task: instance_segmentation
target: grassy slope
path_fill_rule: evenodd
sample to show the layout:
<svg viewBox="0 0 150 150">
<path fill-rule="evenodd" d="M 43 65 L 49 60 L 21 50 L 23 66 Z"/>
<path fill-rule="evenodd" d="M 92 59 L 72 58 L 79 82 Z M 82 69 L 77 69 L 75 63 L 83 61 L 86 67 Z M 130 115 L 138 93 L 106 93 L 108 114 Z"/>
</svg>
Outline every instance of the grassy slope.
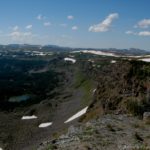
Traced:
<svg viewBox="0 0 150 150">
<path fill-rule="evenodd" d="M 92 92 L 94 88 L 94 82 L 90 79 L 82 72 L 78 69 L 75 74 L 75 80 L 73 85 L 76 90 L 77 88 L 82 90 L 84 93 L 82 98 L 82 102 L 84 106 L 87 105 L 89 105 L 92 100 L 93 94 L 93 92 Z"/>
</svg>

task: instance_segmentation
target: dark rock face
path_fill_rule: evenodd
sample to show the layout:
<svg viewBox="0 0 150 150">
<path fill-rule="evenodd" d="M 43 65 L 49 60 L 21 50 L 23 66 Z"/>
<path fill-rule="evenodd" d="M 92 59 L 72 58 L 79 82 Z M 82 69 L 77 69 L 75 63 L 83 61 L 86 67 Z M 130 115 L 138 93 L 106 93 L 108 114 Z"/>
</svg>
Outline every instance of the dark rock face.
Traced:
<svg viewBox="0 0 150 150">
<path fill-rule="evenodd" d="M 98 84 L 97 89 L 95 93 L 95 97 L 93 101 L 90 106 L 89 112 L 86 116 L 88 119 L 91 114 L 91 118 L 94 111 L 96 111 L 102 114 L 108 113 L 112 113 L 112 112 L 116 114 L 125 113 L 129 113 L 135 115 L 142 116 L 145 111 L 150 111 L 150 95 L 149 97 L 150 91 L 149 93 L 150 85 L 150 67 L 149 63 L 140 62 L 136 61 L 123 61 L 119 63 L 118 63 L 105 67 L 100 70 L 99 71 L 97 75 L 98 77 Z"/>
</svg>

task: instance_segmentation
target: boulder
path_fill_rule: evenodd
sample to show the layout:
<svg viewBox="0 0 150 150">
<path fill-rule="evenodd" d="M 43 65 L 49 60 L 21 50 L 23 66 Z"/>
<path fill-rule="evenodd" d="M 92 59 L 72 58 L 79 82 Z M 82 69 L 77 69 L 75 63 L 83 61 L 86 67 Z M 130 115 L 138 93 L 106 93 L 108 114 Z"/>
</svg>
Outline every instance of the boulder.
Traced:
<svg viewBox="0 0 150 150">
<path fill-rule="evenodd" d="M 143 121 L 146 123 L 150 123 L 150 112 L 144 112 L 143 117 Z"/>
</svg>

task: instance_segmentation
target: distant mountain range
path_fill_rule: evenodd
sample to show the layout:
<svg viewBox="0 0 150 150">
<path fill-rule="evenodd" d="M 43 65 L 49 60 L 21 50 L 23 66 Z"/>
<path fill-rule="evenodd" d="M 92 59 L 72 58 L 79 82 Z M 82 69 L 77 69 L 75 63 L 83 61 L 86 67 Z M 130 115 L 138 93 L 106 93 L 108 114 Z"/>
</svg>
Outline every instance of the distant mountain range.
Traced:
<svg viewBox="0 0 150 150">
<path fill-rule="evenodd" d="M 105 52 L 111 52 L 115 54 L 126 55 L 150 55 L 150 51 L 147 50 L 137 49 L 138 48 L 123 49 L 110 48 L 106 49 L 98 48 L 78 48 L 64 47 L 56 45 L 43 45 L 45 46 L 39 45 L 22 44 L 10 44 L 8 45 L 0 45 L 0 51 L 7 50 L 12 51 L 16 50 L 15 51 L 25 50 L 36 51 L 55 51 L 53 52 L 60 51 L 71 51 L 88 50 L 93 50 Z"/>
</svg>

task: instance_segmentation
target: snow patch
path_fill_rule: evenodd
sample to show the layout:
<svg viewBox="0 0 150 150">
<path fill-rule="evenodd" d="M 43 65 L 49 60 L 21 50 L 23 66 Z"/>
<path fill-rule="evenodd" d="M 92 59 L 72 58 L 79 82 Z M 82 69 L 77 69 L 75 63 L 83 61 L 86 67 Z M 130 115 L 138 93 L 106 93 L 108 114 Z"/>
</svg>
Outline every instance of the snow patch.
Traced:
<svg viewBox="0 0 150 150">
<path fill-rule="evenodd" d="M 77 61 L 75 59 L 67 57 L 68 58 L 64 58 L 65 61 L 72 61 L 70 62 L 74 63 Z"/>
<path fill-rule="evenodd" d="M 83 115 L 87 112 L 88 106 L 86 107 L 74 115 L 66 121 L 63 123 L 67 123 L 72 121 L 76 119 L 77 118 L 78 118 Z"/>
<path fill-rule="evenodd" d="M 73 57 L 74 59 L 74 55 L 69 55 L 69 57 Z"/>
<path fill-rule="evenodd" d="M 112 64 L 117 62 L 114 60 L 111 61 Z"/>
<path fill-rule="evenodd" d="M 94 60 L 89 59 L 88 62 L 90 62 L 94 63 Z"/>
<path fill-rule="evenodd" d="M 34 115 L 30 116 L 24 116 L 20 119 L 23 120 L 28 120 L 33 119 L 37 119 L 38 117 Z"/>
<path fill-rule="evenodd" d="M 96 91 L 96 89 L 94 89 L 93 92 L 94 94 Z"/>
<path fill-rule="evenodd" d="M 52 125 L 52 122 L 49 122 L 45 123 L 41 123 L 39 126 L 39 128 L 44 128 L 48 127 Z"/>
<path fill-rule="evenodd" d="M 141 59 L 138 59 L 145 62 L 150 62 L 150 58 L 145 58 Z"/>
</svg>

